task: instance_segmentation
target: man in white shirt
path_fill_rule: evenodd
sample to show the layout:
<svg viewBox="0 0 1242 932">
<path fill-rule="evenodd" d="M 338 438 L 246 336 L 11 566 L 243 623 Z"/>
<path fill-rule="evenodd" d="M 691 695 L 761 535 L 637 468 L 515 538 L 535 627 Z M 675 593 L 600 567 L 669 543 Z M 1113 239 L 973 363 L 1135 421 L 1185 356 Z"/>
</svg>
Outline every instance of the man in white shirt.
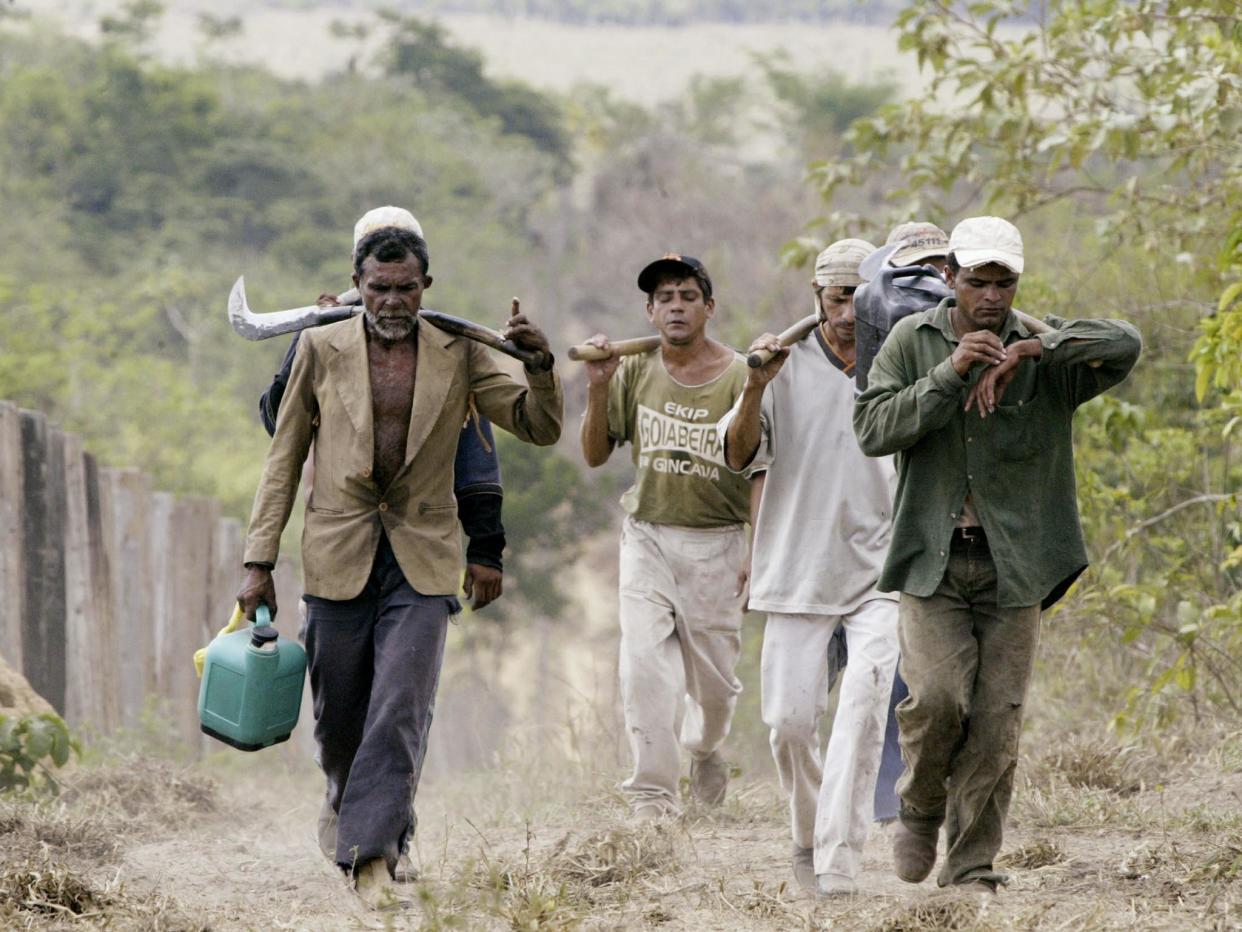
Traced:
<svg viewBox="0 0 1242 932">
<path fill-rule="evenodd" d="M 761 662 L 762 707 L 781 781 L 791 800 L 794 875 L 803 888 L 824 896 L 854 894 L 869 823 L 898 651 L 896 600 L 875 588 L 890 540 L 893 472 L 892 460 L 864 456 L 853 433 L 854 381 L 853 291 L 861 283 L 857 265 L 875 248 L 864 240 L 848 239 L 832 244 L 817 257 L 814 288 L 822 326 L 785 351 L 770 333 L 756 339 L 750 349 L 775 351 L 771 362 L 750 372 L 740 400 L 721 422 L 727 466 L 737 471 L 767 471 L 755 523 L 749 607 L 768 613 Z M 825 762 L 821 764 L 817 724 L 827 705 L 830 641 L 838 626 L 844 627 L 849 655 Z"/>
</svg>

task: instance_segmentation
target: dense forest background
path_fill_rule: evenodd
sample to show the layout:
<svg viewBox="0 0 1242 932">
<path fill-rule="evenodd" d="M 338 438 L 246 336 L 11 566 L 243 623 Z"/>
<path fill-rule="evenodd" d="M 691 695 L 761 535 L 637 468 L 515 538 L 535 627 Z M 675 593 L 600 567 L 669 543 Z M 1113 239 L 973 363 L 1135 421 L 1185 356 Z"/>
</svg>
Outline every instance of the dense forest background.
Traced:
<svg viewBox="0 0 1242 932">
<path fill-rule="evenodd" d="M 792 18 L 825 23 L 864 14 L 856 3 L 431 3 L 371 13 L 356 6 L 335 28 L 338 41 L 378 42 L 380 50 L 323 77 L 286 80 L 258 66 L 223 62 L 214 52 L 246 19 L 200 15 L 197 62 L 170 66 L 151 41 L 164 10 L 156 0 L 130 0 L 99 16 L 95 40 L 75 39 L 19 2 L 0 3 L 0 341 L 0 396 L 46 412 L 109 463 L 144 467 L 162 489 L 219 497 L 230 513 L 245 518 L 268 441 L 256 419 L 256 399 L 284 354 L 284 343 L 246 344 L 230 331 L 223 308 L 231 281 L 245 273 L 251 305 L 260 311 L 300 305 L 347 283 L 351 224 L 365 209 L 388 202 L 412 208 L 428 234 L 436 283 L 426 303 L 457 315 L 499 324 L 515 294 L 560 348 L 600 330 L 620 338 L 646 332 L 633 275 L 651 257 L 673 248 L 700 256 L 712 270 L 720 297 L 719 335 L 736 346 L 807 311 L 806 259 L 832 237 L 855 234 L 881 244 L 892 223 L 915 217 L 951 224 L 986 209 L 1013 217 L 1025 232 L 1029 258 L 1018 303 L 1032 314 L 1125 316 L 1143 329 L 1147 351 L 1123 389 L 1086 407 L 1079 416 L 1080 497 L 1096 568 L 1048 620 L 1054 658 L 1076 703 L 1089 694 L 1120 729 L 1152 728 L 1186 711 L 1242 717 L 1242 528 L 1238 508 L 1238 328 L 1240 57 L 1233 3 L 1018 2 L 866 4 L 866 16 L 889 25 L 894 48 L 918 57 L 927 79 L 919 89 L 851 78 L 820 62 L 756 53 L 741 77 L 695 79 L 664 104 L 640 105 L 588 80 L 561 94 L 490 74 L 482 55 L 453 38 L 430 14 L 442 10 L 549 16 L 571 22 L 686 23 Z M 500 612 L 531 614 L 555 625 L 570 605 L 567 577 L 586 540 L 610 536 L 628 457 L 588 474 L 577 451 L 576 425 L 585 386 L 564 360 L 569 407 L 564 441 L 550 453 L 502 440 L 512 590 Z"/>
</svg>

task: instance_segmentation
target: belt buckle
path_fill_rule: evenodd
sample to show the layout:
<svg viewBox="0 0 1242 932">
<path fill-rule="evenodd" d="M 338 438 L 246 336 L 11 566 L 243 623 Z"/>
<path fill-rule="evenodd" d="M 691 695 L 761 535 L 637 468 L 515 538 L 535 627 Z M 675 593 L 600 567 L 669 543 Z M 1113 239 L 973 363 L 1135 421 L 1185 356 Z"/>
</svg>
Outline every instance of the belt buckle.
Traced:
<svg viewBox="0 0 1242 932">
<path fill-rule="evenodd" d="M 961 527 L 957 528 L 958 536 L 963 540 L 972 543 L 976 542 L 982 539 L 983 535 L 982 528 L 977 526 Z"/>
</svg>

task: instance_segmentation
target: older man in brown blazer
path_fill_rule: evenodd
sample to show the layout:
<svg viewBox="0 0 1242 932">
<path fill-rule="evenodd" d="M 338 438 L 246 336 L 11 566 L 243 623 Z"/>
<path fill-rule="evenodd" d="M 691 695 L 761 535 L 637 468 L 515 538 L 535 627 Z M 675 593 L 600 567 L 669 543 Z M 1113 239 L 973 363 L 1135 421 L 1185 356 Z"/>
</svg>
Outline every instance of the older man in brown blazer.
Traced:
<svg viewBox="0 0 1242 932">
<path fill-rule="evenodd" d="M 413 829 L 410 801 L 422 764 L 449 616 L 458 610 L 462 558 L 453 487 L 453 459 L 471 393 L 480 412 L 524 441 L 547 446 L 559 439 L 564 401 L 545 336 L 521 314 L 509 320 L 507 335 L 516 345 L 543 353 L 543 366 L 526 370 L 527 388 L 499 369 L 482 345 L 432 328 L 417 318 L 423 292 L 432 282 L 425 240 L 412 231 L 390 227 L 371 232 L 356 247 L 354 281 L 362 295 L 365 312 L 351 320 L 307 331 L 299 344 L 253 509 L 244 557 L 248 573 L 238 598 L 249 618 L 261 602 L 276 610 L 271 571 L 295 497 L 302 467 L 314 440 L 314 474 L 303 533 L 303 568 L 308 617 L 306 641 L 321 765 L 327 779 L 327 804 L 338 814 L 335 861 L 354 878 L 358 892 L 374 907 L 391 900 L 390 874 Z"/>
</svg>

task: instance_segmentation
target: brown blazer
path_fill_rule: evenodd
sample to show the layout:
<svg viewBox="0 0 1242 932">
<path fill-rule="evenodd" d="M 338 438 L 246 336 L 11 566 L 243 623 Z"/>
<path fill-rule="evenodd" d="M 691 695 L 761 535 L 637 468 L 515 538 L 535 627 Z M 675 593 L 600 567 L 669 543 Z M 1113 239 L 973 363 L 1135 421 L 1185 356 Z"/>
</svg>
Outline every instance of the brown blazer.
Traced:
<svg viewBox="0 0 1242 932">
<path fill-rule="evenodd" d="M 418 362 L 404 465 L 387 490 L 380 490 L 371 479 L 374 450 L 372 400 L 363 316 L 306 331 L 300 340 L 251 515 L 243 561 L 275 564 L 281 536 L 295 500 L 302 467 L 314 440 L 314 475 L 302 542 L 305 593 L 335 601 L 357 597 L 367 580 L 383 530 L 410 585 L 424 595 L 456 594 L 460 589 L 462 557 L 453 484 L 455 451 L 471 392 L 481 413 L 522 440 L 550 446 L 559 439 L 563 415 L 562 387 L 555 371 L 527 373 L 528 389 L 499 369 L 484 346 L 418 321 Z"/>
</svg>

